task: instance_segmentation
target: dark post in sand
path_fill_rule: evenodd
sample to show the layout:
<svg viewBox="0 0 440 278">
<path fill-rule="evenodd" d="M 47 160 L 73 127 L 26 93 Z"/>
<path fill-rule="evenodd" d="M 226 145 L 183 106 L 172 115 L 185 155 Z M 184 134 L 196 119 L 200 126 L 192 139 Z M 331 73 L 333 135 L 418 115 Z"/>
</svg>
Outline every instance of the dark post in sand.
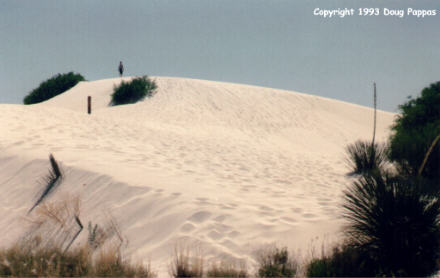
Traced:
<svg viewBox="0 0 440 278">
<path fill-rule="evenodd" d="M 91 96 L 88 96 L 87 100 L 88 98 L 88 114 L 91 114 Z"/>
</svg>

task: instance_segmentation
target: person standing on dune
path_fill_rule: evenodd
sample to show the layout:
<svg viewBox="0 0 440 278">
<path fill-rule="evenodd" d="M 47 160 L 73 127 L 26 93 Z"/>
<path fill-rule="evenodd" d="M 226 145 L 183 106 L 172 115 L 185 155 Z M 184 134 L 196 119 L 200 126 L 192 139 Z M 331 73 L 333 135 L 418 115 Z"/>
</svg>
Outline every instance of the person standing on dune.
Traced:
<svg viewBox="0 0 440 278">
<path fill-rule="evenodd" d="M 118 68 L 119 74 L 120 72 L 120 77 L 122 77 L 124 70 L 124 66 L 123 65 L 121 60 Z"/>
</svg>

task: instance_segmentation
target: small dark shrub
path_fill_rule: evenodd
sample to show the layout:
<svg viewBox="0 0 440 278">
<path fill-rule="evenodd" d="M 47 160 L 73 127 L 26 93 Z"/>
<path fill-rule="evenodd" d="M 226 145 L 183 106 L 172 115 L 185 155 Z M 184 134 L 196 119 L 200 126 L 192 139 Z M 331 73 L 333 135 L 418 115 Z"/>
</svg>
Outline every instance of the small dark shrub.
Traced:
<svg viewBox="0 0 440 278">
<path fill-rule="evenodd" d="M 286 248 L 281 249 L 275 248 L 262 253 L 259 258 L 259 262 L 258 277 L 294 277 L 297 271 L 298 265 L 294 260 L 290 259 Z"/>
<path fill-rule="evenodd" d="M 33 104 L 45 101 L 68 90 L 73 87 L 79 82 L 85 80 L 81 74 L 76 74 L 72 72 L 62 74 L 58 74 L 43 82 L 39 86 L 39 87 L 31 91 L 24 99 L 24 104 Z"/>
<path fill-rule="evenodd" d="M 348 154 L 348 162 L 350 166 L 353 170 L 350 174 L 365 174 L 373 172 L 382 168 L 385 163 L 387 158 L 386 153 L 386 149 L 385 145 L 375 143 L 373 146 L 370 142 L 358 140 L 353 144 L 348 145 L 346 149 Z"/>
<path fill-rule="evenodd" d="M 440 258 L 440 229 L 439 225 L 440 207 L 440 199 L 423 193 L 423 180 L 401 178 L 376 175 L 365 175 L 345 192 L 344 216 L 348 221 L 347 232 L 350 242 L 368 254 L 375 267 L 375 275 L 398 276 L 429 276 L 438 270 L 437 262 Z"/>
<path fill-rule="evenodd" d="M 306 276 L 309 277 L 370 277 L 375 276 L 370 260 L 367 252 L 362 252 L 360 248 L 356 248 L 347 244 L 334 248 L 331 253 L 320 258 L 313 259 L 306 267 Z"/>
<path fill-rule="evenodd" d="M 152 96 L 152 95 L 157 87 L 156 83 L 148 78 L 147 76 L 142 76 L 144 77 L 139 77 L 135 78 L 128 82 L 122 81 L 119 86 L 115 86 L 114 91 L 110 105 L 116 105 L 136 103 L 138 101 L 142 100 L 146 97 Z"/>
</svg>

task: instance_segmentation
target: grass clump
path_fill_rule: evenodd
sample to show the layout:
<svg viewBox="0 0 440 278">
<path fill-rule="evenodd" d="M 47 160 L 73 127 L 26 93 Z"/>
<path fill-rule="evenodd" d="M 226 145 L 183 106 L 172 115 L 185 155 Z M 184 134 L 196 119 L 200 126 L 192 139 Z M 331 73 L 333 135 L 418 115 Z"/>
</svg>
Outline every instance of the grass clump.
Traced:
<svg viewBox="0 0 440 278">
<path fill-rule="evenodd" d="M 170 268 L 170 273 L 172 277 L 203 277 L 203 273 L 204 269 L 203 267 L 204 263 L 204 260 L 199 251 L 192 255 L 188 247 L 176 247 L 175 250 Z"/>
<path fill-rule="evenodd" d="M 23 100 L 24 104 L 33 104 L 42 102 L 62 93 L 68 90 L 73 87 L 79 82 L 85 80 L 83 76 L 78 73 L 71 72 L 63 74 L 58 74 L 41 83 L 38 88 L 31 91 Z"/>
<path fill-rule="evenodd" d="M 141 264 L 137 264 L 133 265 L 128 260 L 124 260 L 119 247 L 111 247 L 100 251 L 97 258 L 95 259 L 93 267 L 93 276 L 98 277 L 155 277 L 156 275 L 151 270 L 149 265 L 145 266 Z"/>
<path fill-rule="evenodd" d="M 148 266 L 136 265 L 131 265 L 130 262 L 123 259 L 118 249 L 110 249 L 101 251 L 97 258 L 93 259 L 91 250 L 87 247 L 82 247 L 63 252 L 63 250 L 57 246 L 40 248 L 40 246 L 33 244 L 20 244 L 5 250 L 0 251 L 0 276 L 27 277 L 155 277 L 155 275 Z"/>
<path fill-rule="evenodd" d="M 132 104 L 144 99 L 146 97 L 150 97 L 154 92 L 157 88 L 155 81 L 151 80 L 146 76 L 142 76 L 144 77 L 139 77 L 135 78 L 128 82 L 122 81 L 120 85 L 114 87 L 114 92 L 111 97 L 112 97 L 110 105 Z"/>
<path fill-rule="evenodd" d="M 289 254 L 286 248 L 278 249 L 277 247 L 266 250 L 260 254 L 258 262 L 259 262 L 259 266 L 257 274 L 258 277 L 294 277 L 298 269 L 298 264 L 294 259 L 289 258 Z"/>
<path fill-rule="evenodd" d="M 91 272 L 92 265 L 87 252 L 85 249 L 78 249 L 64 253 L 61 249 L 56 247 L 48 248 L 40 248 L 36 246 L 19 244 L 6 250 L 0 251 L 0 276 L 31 277 L 47 277 L 52 276 L 64 277 L 87 276 L 92 273 Z"/>
<path fill-rule="evenodd" d="M 207 272 L 207 277 L 231 277 L 243 278 L 248 277 L 248 273 L 245 264 L 241 264 L 237 266 L 236 264 L 230 262 L 222 261 L 219 263 L 215 263 L 211 264 Z"/>
<path fill-rule="evenodd" d="M 348 154 L 348 162 L 349 166 L 353 169 L 350 175 L 360 175 L 367 174 L 382 168 L 387 161 L 386 150 L 385 145 L 375 143 L 373 146 L 370 142 L 359 140 L 352 144 L 348 145 L 346 149 Z"/>
</svg>

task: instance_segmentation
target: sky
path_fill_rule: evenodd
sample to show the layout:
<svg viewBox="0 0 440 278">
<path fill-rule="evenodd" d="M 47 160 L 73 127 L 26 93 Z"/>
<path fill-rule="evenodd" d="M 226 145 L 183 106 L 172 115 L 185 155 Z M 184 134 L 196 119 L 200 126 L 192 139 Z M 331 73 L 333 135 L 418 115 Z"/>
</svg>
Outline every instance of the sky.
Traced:
<svg viewBox="0 0 440 278">
<path fill-rule="evenodd" d="M 124 62 L 126 76 L 144 75 L 181 77 L 246 84 L 297 91 L 372 107 L 373 82 L 377 83 L 378 109 L 398 113 L 398 105 L 406 102 L 408 96 L 417 96 L 423 88 L 440 79 L 440 1 L 414 0 L 362 0 L 358 1 L 324 0 L 72 0 L 0 0 L 0 103 L 21 104 L 24 97 L 43 81 L 58 73 L 79 72 L 89 81 L 117 77 L 119 60 Z M 354 16 L 324 18 L 313 14 L 315 10 L 345 9 L 354 9 Z M 436 10 L 436 16 L 419 17 L 407 14 L 408 7 L 417 10 Z M 358 8 L 377 8 L 381 14 L 374 16 L 360 16 Z M 401 17 L 384 15 L 384 9 L 404 10 L 405 15 Z"/>
</svg>

